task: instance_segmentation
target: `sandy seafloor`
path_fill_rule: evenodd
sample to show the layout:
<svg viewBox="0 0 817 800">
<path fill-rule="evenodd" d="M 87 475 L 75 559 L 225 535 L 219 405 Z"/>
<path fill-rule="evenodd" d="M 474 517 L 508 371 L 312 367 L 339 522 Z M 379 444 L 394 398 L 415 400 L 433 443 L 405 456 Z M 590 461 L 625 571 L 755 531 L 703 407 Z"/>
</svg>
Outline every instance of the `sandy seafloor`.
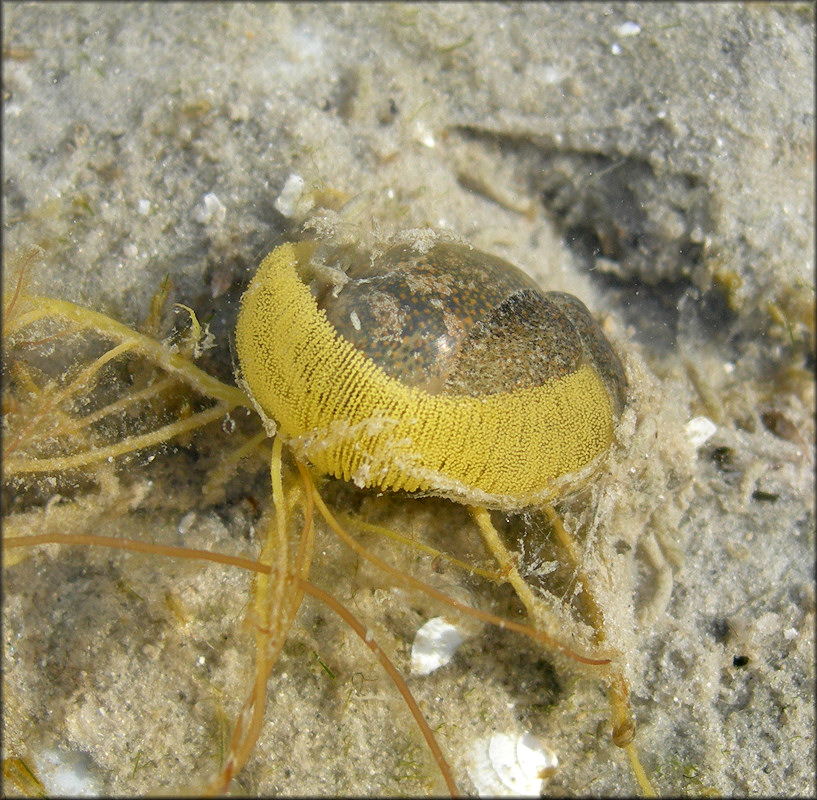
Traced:
<svg viewBox="0 0 817 800">
<path fill-rule="evenodd" d="M 473 244 L 522 266 L 551 288 L 573 291 L 600 317 L 627 366 L 632 394 L 598 514 L 608 559 L 607 612 L 627 657 L 640 758 L 660 794 L 814 795 L 814 11 L 809 4 L 320 4 L 3 4 L 3 276 L 32 243 L 45 250 L 33 274 L 39 291 L 79 302 L 135 325 L 166 273 L 176 285 L 174 299 L 209 317 L 222 344 L 206 365 L 228 380 L 231 372 L 227 333 L 239 293 L 261 256 L 312 200 L 338 206 L 343 227 L 365 238 L 425 226 L 455 231 Z M 48 548 L 3 571 L 3 758 L 23 759 L 51 793 L 127 794 L 183 790 L 213 775 L 246 686 L 250 641 L 240 632 L 249 581 L 240 572 L 78 548 Z M 270 703 L 258 747 L 230 790 L 236 794 L 440 794 L 445 787 L 396 693 L 355 638 L 324 609 L 307 600 L 268 687 Z M 630 795 L 636 788 L 624 754 L 610 743 L 607 705 L 599 682 L 547 667 L 548 657 L 517 637 L 470 625 L 466 642 L 449 665 L 426 677 L 408 677 L 464 792 L 475 793 L 473 749 L 496 733 L 535 735 L 558 755 L 559 767 L 541 789 L 547 795 Z M 130 513 L 99 531 L 251 553 L 246 502 L 236 490 L 215 507 L 180 489 L 171 457 Z M 413 631 L 437 609 L 346 556 L 328 534 L 321 534 L 313 577 L 363 617 L 406 675 Z M 395 526 L 463 526 L 458 510 L 407 502 L 388 511 Z M 436 577 L 449 592 L 502 609 L 502 597 L 451 572 Z M 697 446 L 686 423 L 697 416 L 715 423 L 711 438 Z M 301 202 L 276 202 L 292 174 L 305 181 Z M 265 478 L 258 471 L 242 478 L 264 505 Z"/>
</svg>

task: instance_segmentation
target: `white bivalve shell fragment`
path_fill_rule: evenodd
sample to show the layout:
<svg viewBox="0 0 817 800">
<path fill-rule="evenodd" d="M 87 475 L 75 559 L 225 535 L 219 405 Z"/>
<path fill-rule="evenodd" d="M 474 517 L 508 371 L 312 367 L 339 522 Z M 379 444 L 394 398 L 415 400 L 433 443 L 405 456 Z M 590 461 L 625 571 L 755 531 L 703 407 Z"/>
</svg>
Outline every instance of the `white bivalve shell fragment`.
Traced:
<svg viewBox="0 0 817 800">
<path fill-rule="evenodd" d="M 532 734 L 514 735 L 498 733 L 487 739 L 477 740 L 472 747 L 468 772 L 479 796 L 526 797 L 538 797 L 542 789 L 542 783 L 554 773 L 558 765 L 557 755 Z"/>
<path fill-rule="evenodd" d="M 463 638 L 457 628 L 441 617 L 437 617 L 426 622 L 416 633 L 411 652 L 411 673 L 418 675 L 427 675 L 450 662 L 456 651 L 463 642 Z"/>
</svg>

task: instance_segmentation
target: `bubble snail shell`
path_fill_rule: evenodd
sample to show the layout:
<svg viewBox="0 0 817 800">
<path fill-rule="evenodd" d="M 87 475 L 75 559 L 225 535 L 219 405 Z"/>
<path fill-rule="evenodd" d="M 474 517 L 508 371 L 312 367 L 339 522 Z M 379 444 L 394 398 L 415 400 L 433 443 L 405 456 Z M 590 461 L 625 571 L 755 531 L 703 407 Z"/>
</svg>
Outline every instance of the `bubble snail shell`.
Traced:
<svg viewBox="0 0 817 800">
<path fill-rule="evenodd" d="M 259 408 L 277 424 L 277 430 L 296 455 L 323 472 L 366 487 L 450 497 L 461 502 L 508 509 L 537 504 L 557 494 L 565 476 L 583 471 L 610 447 L 616 420 L 626 401 L 626 381 L 621 363 L 583 303 L 570 294 L 542 291 L 530 277 L 509 263 L 460 243 L 438 240 L 428 248 L 397 243 L 377 257 L 311 241 L 282 244 L 264 259 L 243 297 L 236 330 L 236 345 L 242 380 Z"/>
</svg>

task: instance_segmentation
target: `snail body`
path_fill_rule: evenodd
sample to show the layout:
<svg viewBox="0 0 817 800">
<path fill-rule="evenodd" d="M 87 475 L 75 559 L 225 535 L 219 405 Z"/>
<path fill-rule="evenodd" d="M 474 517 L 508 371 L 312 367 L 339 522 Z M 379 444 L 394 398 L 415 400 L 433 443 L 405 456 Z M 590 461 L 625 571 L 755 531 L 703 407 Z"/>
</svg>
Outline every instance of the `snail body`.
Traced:
<svg viewBox="0 0 817 800">
<path fill-rule="evenodd" d="M 469 503 L 509 508 L 533 504 L 549 497 L 560 479 L 587 467 L 611 445 L 615 421 L 625 402 L 626 383 L 620 362 L 584 305 L 571 295 L 542 291 L 525 273 L 502 260 L 457 243 L 439 241 L 426 249 L 397 244 L 375 259 L 342 248 L 316 260 L 316 242 L 283 243 L 264 259 L 243 298 L 235 335 L 242 379 L 260 409 L 275 421 L 287 444 L 321 471 L 366 487 L 441 495 Z"/>
</svg>

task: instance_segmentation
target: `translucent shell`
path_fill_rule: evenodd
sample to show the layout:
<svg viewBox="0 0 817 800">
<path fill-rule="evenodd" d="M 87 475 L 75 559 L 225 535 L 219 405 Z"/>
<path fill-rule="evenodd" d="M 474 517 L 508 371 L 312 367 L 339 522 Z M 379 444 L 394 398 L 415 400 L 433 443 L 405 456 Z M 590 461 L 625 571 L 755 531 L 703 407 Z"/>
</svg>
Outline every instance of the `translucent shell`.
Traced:
<svg viewBox="0 0 817 800">
<path fill-rule="evenodd" d="M 626 401 L 626 382 L 620 362 L 585 306 L 570 294 L 542 291 L 530 277 L 509 263 L 460 244 L 439 241 L 426 251 L 399 244 L 376 258 L 343 248 L 316 256 L 316 242 L 281 245 L 264 260 L 244 296 L 236 330 L 236 344 L 243 381 L 261 409 L 277 423 L 281 433 L 296 453 L 324 472 L 365 486 L 448 496 L 466 502 L 509 508 L 531 504 L 552 496 L 557 481 L 590 465 L 611 444 L 615 421 Z"/>
</svg>

